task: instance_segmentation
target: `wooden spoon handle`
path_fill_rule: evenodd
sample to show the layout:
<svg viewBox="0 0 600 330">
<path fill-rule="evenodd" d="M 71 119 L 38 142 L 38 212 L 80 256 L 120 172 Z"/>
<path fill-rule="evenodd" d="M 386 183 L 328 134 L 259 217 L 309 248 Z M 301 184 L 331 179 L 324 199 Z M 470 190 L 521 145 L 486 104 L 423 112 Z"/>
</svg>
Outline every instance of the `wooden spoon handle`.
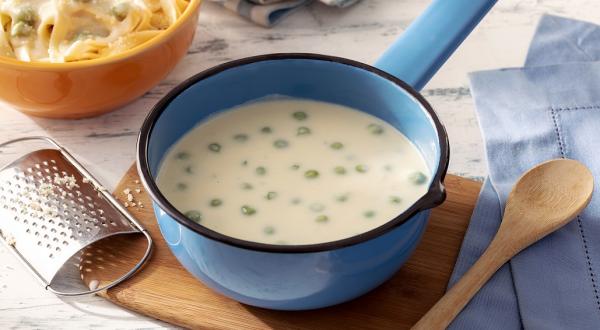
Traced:
<svg viewBox="0 0 600 330">
<path fill-rule="evenodd" d="M 445 329 L 454 319 L 463 308 L 498 269 L 510 258 L 511 252 L 505 250 L 501 244 L 495 239 L 479 259 L 451 289 L 411 328 L 414 330 L 428 330 Z"/>
</svg>

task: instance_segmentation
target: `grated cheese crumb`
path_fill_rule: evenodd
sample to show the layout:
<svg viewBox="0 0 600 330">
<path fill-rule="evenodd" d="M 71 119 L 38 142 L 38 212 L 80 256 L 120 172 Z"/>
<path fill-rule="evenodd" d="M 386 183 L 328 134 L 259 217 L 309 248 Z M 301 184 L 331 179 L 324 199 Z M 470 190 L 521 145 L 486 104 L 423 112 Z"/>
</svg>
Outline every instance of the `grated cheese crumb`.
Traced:
<svg viewBox="0 0 600 330">
<path fill-rule="evenodd" d="M 141 189 L 137 188 L 139 189 L 135 189 L 135 192 L 139 194 L 140 192 L 141 194 Z"/>
<path fill-rule="evenodd" d="M 130 194 L 131 190 L 128 188 L 127 188 L 123 190 L 123 193 L 126 195 Z"/>
<path fill-rule="evenodd" d="M 138 184 L 141 182 L 138 180 L 133 181 L 137 184 Z"/>
<path fill-rule="evenodd" d="M 82 182 L 85 183 L 89 183 L 90 181 L 90 179 L 86 178 L 85 176 L 83 179 L 82 177 Z"/>
<path fill-rule="evenodd" d="M 133 195 L 129 193 L 127 195 L 127 200 L 130 202 L 134 201 L 133 200 Z"/>
<path fill-rule="evenodd" d="M 43 183 L 39 186 L 38 191 L 38 192 L 41 196 L 46 197 L 51 196 L 49 195 L 53 194 L 53 187 L 51 184 L 47 183 Z"/>
<path fill-rule="evenodd" d="M 124 205 L 125 207 L 129 207 L 129 203 L 125 202 Z"/>
</svg>

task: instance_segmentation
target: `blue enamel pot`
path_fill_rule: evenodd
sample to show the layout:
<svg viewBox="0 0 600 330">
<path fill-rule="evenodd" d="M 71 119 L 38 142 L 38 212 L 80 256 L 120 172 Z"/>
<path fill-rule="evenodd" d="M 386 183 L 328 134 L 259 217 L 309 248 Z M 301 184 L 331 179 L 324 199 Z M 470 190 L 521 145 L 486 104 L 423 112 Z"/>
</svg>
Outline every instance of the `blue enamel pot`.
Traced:
<svg viewBox="0 0 600 330">
<path fill-rule="evenodd" d="M 144 185 L 151 196 L 160 230 L 172 252 L 183 266 L 206 285 L 218 292 L 243 303 L 266 308 L 284 310 L 303 310 L 325 307 L 353 299 L 373 289 L 391 277 L 409 257 L 421 239 L 432 207 L 439 205 L 445 198 L 443 183 L 449 160 L 449 145 L 445 130 L 431 106 L 417 91 L 423 86 L 496 1 L 488 0 L 434 0 L 430 6 L 383 56 L 375 67 L 343 58 L 312 54 L 270 54 L 243 59 L 223 64 L 198 74 L 185 81 L 165 96 L 150 112 L 141 129 L 138 144 L 138 169 Z M 241 240 L 218 233 L 188 219 L 165 198 L 155 183 L 159 168 L 169 148 L 195 126 L 213 115 L 244 103 L 271 95 L 279 95 L 334 103 L 360 110 L 385 120 L 407 136 L 421 152 L 433 174 L 428 192 L 406 211 L 378 228 L 347 239 L 311 245 L 272 245 Z"/>
</svg>

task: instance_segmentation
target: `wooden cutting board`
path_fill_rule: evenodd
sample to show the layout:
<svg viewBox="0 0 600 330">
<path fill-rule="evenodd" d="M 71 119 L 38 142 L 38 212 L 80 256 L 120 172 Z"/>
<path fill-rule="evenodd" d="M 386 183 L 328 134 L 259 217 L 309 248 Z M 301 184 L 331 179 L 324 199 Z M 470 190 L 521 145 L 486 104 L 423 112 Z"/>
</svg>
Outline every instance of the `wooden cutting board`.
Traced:
<svg viewBox="0 0 600 330">
<path fill-rule="evenodd" d="M 444 204 L 434 210 L 422 241 L 414 254 L 394 277 L 373 291 L 353 301 L 341 305 L 313 311 L 295 312 L 272 311 L 244 305 L 213 292 L 190 275 L 171 254 L 160 233 L 153 214 L 149 198 L 144 192 L 133 165 L 118 185 L 114 195 L 123 202 L 127 201 L 123 190 L 129 188 L 134 196 L 137 205 L 128 209 L 149 231 L 155 242 L 153 255 L 142 271 L 121 285 L 100 294 L 109 300 L 128 309 L 183 327 L 221 329 L 406 329 L 412 325 L 443 295 L 480 189 L 481 183 L 450 175 L 446 179 L 448 198 Z M 111 242 L 110 251 L 123 261 L 106 267 L 97 267 L 90 272 L 110 272 L 121 267 L 131 266 L 132 249 L 139 253 L 144 246 L 143 238 L 132 242 L 129 238 L 118 243 Z M 141 189 L 141 193 L 136 193 L 135 189 Z M 144 208 L 138 206 L 141 201 Z"/>
</svg>

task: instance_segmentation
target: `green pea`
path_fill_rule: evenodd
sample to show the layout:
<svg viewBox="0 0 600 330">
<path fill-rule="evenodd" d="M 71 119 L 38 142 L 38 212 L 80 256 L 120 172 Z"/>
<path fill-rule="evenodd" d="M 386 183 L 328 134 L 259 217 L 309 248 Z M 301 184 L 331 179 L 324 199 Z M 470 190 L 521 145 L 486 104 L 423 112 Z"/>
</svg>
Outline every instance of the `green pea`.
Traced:
<svg viewBox="0 0 600 330">
<path fill-rule="evenodd" d="M 366 211 L 362 214 L 367 218 L 373 218 L 375 216 L 375 212 L 371 210 L 367 210 L 369 211 Z"/>
<path fill-rule="evenodd" d="M 261 166 L 260 166 L 255 169 L 256 174 L 261 176 L 265 175 L 267 171 L 265 167 Z"/>
<path fill-rule="evenodd" d="M 292 170 L 296 170 L 300 169 L 300 165 L 298 164 L 294 164 L 290 167 Z"/>
<path fill-rule="evenodd" d="M 271 191 L 267 193 L 265 197 L 267 200 L 271 200 L 275 199 L 278 195 L 276 192 L 272 191 Z"/>
<path fill-rule="evenodd" d="M 185 167 L 184 170 L 187 174 L 193 174 L 194 172 L 193 167 L 190 165 L 189 165 Z"/>
<path fill-rule="evenodd" d="M 322 204 L 318 203 L 314 203 L 309 206 L 310 210 L 316 212 L 320 212 L 324 210 L 325 208 L 326 207 Z"/>
<path fill-rule="evenodd" d="M 360 164 L 355 166 L 355 170 L 360 173 L 364 173 L 367 172 L 368 168 L 366 165 Z"/>
<path fill-rule="evenodd" d="M 399 204 L 403 201 L 402 200 L 400 197 L 396 196 L 390 196 L 390 202 L 394 204 Z"/>
<path fill-rule="evenodd" d="M 176 186 L 177 190 L 182 191 L 188 190 L 186 189 L 188 188 L 187 184 L 180 182 L 176 184 Z"/>
<path fill-rule="evenodd" d="M 263 127 L 262 127 L 260 131 L 265 134 L 269 134 L 273 132 L 272 131 L 271 127 L 267 126 Z"/>
<path fill-rule="evenodd" d="M 247 160 L 243 160 L 241 164 L 243 166 L 247 166 L 248 165 L 248 161 Z"/>
<path fill-rule="evenodd" d="M 181 151 L 176 154 L 176 159 L 181 160 L 186 160 L 190 158 L 190 154 L 189 153 L 184 151 Z"/>
<path fill-rule="evenodd" d="M 217 198 L 210 200 L 210 206 L 214 207 L 218 207 L 218 206 L 222 205 L 222 200 Z"/>
<path fill-rule="evenodd" d="M 319 172 L 315 170 L 307 170 L 304 174 L 305 177 L 311 179 L 317 178 L 319 176 Z"/>
<path fill-rule="evenodd" d="M 11 34 L 14 37 L 25 37 L 30 35 L 33 31 L 33 27 L 30 25 L 22 21 L 20 21 L 12 25 Z"/>
<path fill-rule="evenodd" d="M 111 11 L 112 15 L 119 21 L 124 21 L 127 16 L 129 12 L 129 4 L 124 2 L 121 2 L 117 4 L 113 6 L 112 5 Z"/>
<path fill-rule="evenodd" d="M 305 112 L 301 111 L 297 111 L 292 114 L 293 118 L 300 121 L 306 120 L 308 117 L 308 116 Z"/>
<path fill-rule="evenodd" d="M 420 185 L 426 182 L 427 180 L 427 176 L 421 172 L 416 172 L 412 174 L 411 174 L 409 178 L 411 182 L 417 185 Z"/>
<path fill-rule="evenodd" d="M 200 222 L 202 218 L 202 216 L 200 212 L 195 210 L 191 210 L 184 213 L 184 215 L 189 219 L 196 222 Z"/>
<path fill-rule="evenodd" d="M 253 185 L 249 183 L 242 183 L 241 187 L 242 187 L 243 190 L 251 190 L 253 189 Z"/>
<path fill-rule="evenodd" d="M 212 143 L 210 144 L 209 144 L 208 148 L 210 151 L 215 152 L 217 153 L 221 151 L 221 145 L 217 143 Z"/>
<path fill-rule="evenodd" d="M 371 134 L 378 135 L 380 135 L 384 133 L 384 129 L 381 125 L 372 123 L 367 126 L 367 128 Z"/>
<path fill-rule="evenodd" d="M 303 135 L 307 135 L 311 133 L 311 130 L 307 127 L 302 126 L 297 129 L 297 134 L 298 136 Z"/>
<path fill-rule="evenodd" d="M 344 195 L 340 195 L 336 197 L 336 201 L 341 202 L 342 202 L 342 203 L 347 201 L 349 197 L 348 194 L 342 194 Z"/>
<path fill-rule="evenodd" d="M 345 167 L 341 166 L 337 166 L 334 168 L 334 172 L 337 174 L 342 175 L 346 174 L 347 171 L 346 171 Z"/>
<path fill-rule="evenodd" d="M 256 209 L 250 206 L 246 205 L 245 205 L 241 207 L 241 211 L 243 215 L 245 215 L 250 216 L 255 214 L 256 213 Z"/>
<path fill-rule="evenodd" d="M 266 226 L 265 228 L 264 226 L 263 232 L 267 235 L 271 235 L 275 233 L 275 228 L 272 226 Z"/>
<path fill-rule="evenodd" d="M 17 13 L 14 18 L 15 22 L 23 22 L 27 24 L 28 25 L 32 26 L 35 24 L 37 17 L 37 13 L 32 7 L 28 6 L 20 9 Z"/>
<path fill-rule="evenodd" d="M 233 137 L 235 141 L 239 142 L 243 142 L 247 141 L 249 137 L 248 136 L 247 134 L 237 134 Z"/>
<path fill-rule="evenodd" d="M 325 223 L 329 221 L 329 217 L 325 215 L 320 215 L 315 218 L 315 220 L 316 222 L 321 223 Z"/>
<path fill-rule="evenodd" d="M 343 148 L 343 144 L 339 142 L 335 142 L 331 144 L 330 147 L 335 150 L 339 150 Z"/>
<path fill-rule="evenodd" d="M 282 149 L 288 147 L 289 143 L 286 140 L 282 139 L 276 139 L 273 144 L 275 148 Z"/>
</svg>

